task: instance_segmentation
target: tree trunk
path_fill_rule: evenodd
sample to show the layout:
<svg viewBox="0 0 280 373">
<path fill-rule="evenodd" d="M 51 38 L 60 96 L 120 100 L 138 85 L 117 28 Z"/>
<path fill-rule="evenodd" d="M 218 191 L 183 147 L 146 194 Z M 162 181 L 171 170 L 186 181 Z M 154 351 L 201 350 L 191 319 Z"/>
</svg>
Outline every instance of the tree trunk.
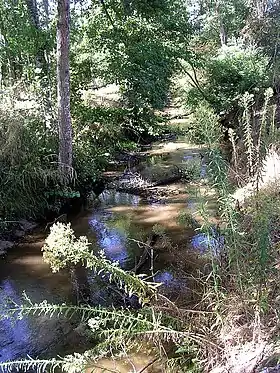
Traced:
<svg viewBox="0 0 280 373">
<path fill-rule="evenodd" d="M 37 1 L 35 0 L 26 0 L 26 2 L 30 17 L 32 22 L 36 29 L 40 29 L 39 19 L 37 5 Z"/>
<path fill-rule="evenodd" d="M 69 180 L 72 174 L 72 130 L 70 110 L 70 81 L 69 58 L 70 15 L 70 0 L 58 0 L 58 12 L 57 35 L 57 85 L 58 107 L 59 142 L 59 167 L 63 181 L 65 182 Z"/>
<path fill-rule="evenodd" d="M 224 25 L 222 20 L 220 17 L 220 38 L 221 46 L 225 46 L 227 43 L 227 37 Z"/>
<path fill-rule="evenodd" d="M 47 30 L 49 30 L 49 20 L 50 22 L 49 15 L 49 1 L 47 0 L 43 0 L 44 14 L 44 24 Z"/>
<path fill-rule="evenodd" d="M 276 97 L 276 101 L 275 118 L 275 123 L 278 129 L 279 127 L 280 129 L 280 82 L 277 82 L 275 85 Z"/>
<path fill-rule="evenodd" d="M 126 18 L 131 15 L 131 0 L 123 0 L 123 5 L 125 17 Z"/>
</svg>

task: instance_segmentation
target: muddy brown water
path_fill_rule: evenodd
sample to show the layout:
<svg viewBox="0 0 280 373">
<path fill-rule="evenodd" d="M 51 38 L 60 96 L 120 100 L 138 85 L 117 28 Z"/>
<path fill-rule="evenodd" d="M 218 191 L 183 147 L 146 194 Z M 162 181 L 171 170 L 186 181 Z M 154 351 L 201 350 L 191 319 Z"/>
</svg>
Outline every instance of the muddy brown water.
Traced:
<svg viewBox="0 0 280 373">
<path fill-rule="evenodd" d="M 169 199 L 162 202 L 149 202 L 136 195 L 109 190 L 105 190 L 99 197 L 99 202 L 95 207 L 80 214 L 72 220 L 72 226 L 77 235 L 86 235 L 93 244 L 93 249 L 97 252 L 102 250 L 108 258 L 119 263 L 122 268 L 129 269 L 133 268 L 137 259 L 141 254 L 142 247 L 137 241 L 145 241 L 155 225 L 163 227 L 169 239 L 169 250 L 165 249 L 164 245 L 155 250 L 154 260 L 147 263 L 143 270 L 153 276 L 154 280 L 162 283 L 169 295 L 176 294 L 175 301 L 178 294 L 178 290 L 189 286 L 187 276 L 178 275 L 174 269 L 174 258 L 187 258 L 189 250 L 200 249 L 202 240 L 192 229 L 185 228 L 178 224 L 178 216 L 181 210 L 192 211 L 194 202 L 184 191 L 185 186 L 181 184 L 175 184 L 168 187 L 174 190 Z M 39 302 L 46 300 L 52 303 L 73 303 L 73 287 L 68 273 L 63 271 L 56 274 L 52 274 L 47 264 L 42 261 L 42 254 L 41 250 L 46 234 L 45 230 L 39 230 L 25 238 L 22 242 L 11 250 L 6 257 L 0 259 L 0 294 L 2 307 L 6 304 L 8 299 L 20 304 L 24 290 L 33 302 Z M 90 347 L 90 341 L 83 336 L 83 331 L 76 320 L 50 319 L 44 315 L 39 317 L 28 317 L 21 320 L 12 321 L 8 319 L 0 320 L 0 362 L 24 358 L 28 355 L 34 357 L 48 357 L 83 351 Z M 88 279 L 91 286 L 91 303 L 107 305 L 110 292 L 107 284 L 96 278 L 96 274 L 88 273 Z M 190 158 L 194 151 L 189 152 L 180 142 L 176 149 L 180 154 L 173 154 L 171 144 L 165 155 L 164 162 L 177 159 L 181 162 Z M 145 359 L 138 356 L 136 366 L 143 366 Z M 107 361 L 107 366 L 111 366 L 112 362 Z M 127 372 L 126 367 L 119 371 Z M 126 366 L 122 360 L 121 366 Z M 158 154 L 156 148 L 153 153 Z M 188 265 L 192 266 L 191 259 Z"/>
</svg>

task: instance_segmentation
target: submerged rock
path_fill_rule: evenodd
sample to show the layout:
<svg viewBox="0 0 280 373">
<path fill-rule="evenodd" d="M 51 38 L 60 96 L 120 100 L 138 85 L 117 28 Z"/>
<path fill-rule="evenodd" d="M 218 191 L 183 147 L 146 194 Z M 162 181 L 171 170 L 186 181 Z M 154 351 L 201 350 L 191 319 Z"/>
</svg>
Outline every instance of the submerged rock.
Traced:
<svg viewBox="0 0 280 373">
<path fill-rule="evenodd" d="M 26 220 L 27 219 L 22 219 L 18 221 L 9 229 L 9 231 L 2 234 L 0 241 L 0 256 L 1 256 L 5 255 L 10 248 L 14 246 L 15 242 L 16 241 L 24 237 L 26 233 L 32 231 L 36 226 L 37 228 L 38 224 L 34 222 Z"/>
</svg>

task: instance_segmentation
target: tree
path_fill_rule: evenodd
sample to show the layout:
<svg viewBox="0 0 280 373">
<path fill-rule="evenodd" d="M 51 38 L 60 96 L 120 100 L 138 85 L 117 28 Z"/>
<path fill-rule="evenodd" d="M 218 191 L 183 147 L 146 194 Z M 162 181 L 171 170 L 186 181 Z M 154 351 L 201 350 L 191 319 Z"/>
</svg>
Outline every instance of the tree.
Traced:
<svg viewBox="0 0 280 373">
<path fill-rule="evenodd" d="M 66 181 L 71 176 L 72 170 L 72 130 L 70 108 L 70 81 L 69 58 L 69 50 L 70 42 L 69 44 L 70 30 L 70 0 L 58 0 L 58 12 L 57 35 L 57 87 L 58 109 L 59 139 L 59 167 L 63 180 Z"/>
<path fill-rule="evenodd" d="M 210 45 L 213 41 L 217 47 L 225 45 L 233 39 L 238 39 L 240 36 L 240 32 L 246 24 L 246 20 L 248 16 L 250 7 L 246 0 L 198 0 L 196 8 L 197 10 L 194 14 L 193 20 L 201 39 L 206 45 Z"/>
</svg>

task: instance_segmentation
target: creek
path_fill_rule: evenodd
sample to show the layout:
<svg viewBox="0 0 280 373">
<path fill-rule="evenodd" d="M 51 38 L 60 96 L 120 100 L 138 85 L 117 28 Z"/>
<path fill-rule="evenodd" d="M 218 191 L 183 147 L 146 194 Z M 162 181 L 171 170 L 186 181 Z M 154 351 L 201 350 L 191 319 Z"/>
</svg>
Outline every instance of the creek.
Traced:
<svg viewBox="0 0 280 373">
<path fill-rule="evenodd" d="M 80 213 L 70 221 L 77 235 L 87 235 L 97 254 L 101 249 L 109 259 L 119 262 L 123 269 L 133 269 L 144 248 L 138 243 L 146 240 L 156 228 L 164 231 L 164 238 L 155 246 L 153 258 L 148 258 L 141 271 L 153 277 L 154 281 L 162 282 L 162 292 L 176 302 L 185 304 L 187 299 L 192 300 L 192 284 L 190 274 L 198 269 L 204 262 L 202 254 L 205 250 L 205 237 L 195 232 L 193 228 L 178 223 L 178 217 L 182 212 L 194 213 L 198 201 L 186 191 L 187 183 L 180 181 L 153 190 L 156 196 L 142 196 L 112 189 L 106 189 L 98 198 L 94 206 Z M 0 294 L 2 306 L 11 299 L 20 304 L 24 290 L 33 302 L 40 302 L 46 300 L 52 303 L 73 302 L 73 286 L 69 274 L 65 271 L 53 274 L 43 261 L 41 249 L 47 232 L 43 229 L 38 230 L 27 236 L 4 257 L 0 259 Z M 91 345 L 89 339 L 84 337 L 83 329 L 76 319 L 70 320 L 38 316 L 15 321 L 7 320 L 0 321 L 0 361 L 14 360 L 28 356 L 37 357 L 49 357 L 83 351 Z M 164 143 L 155 145 L 141 166 L 146 174 L 148 169 L 153 173 L 161 169 L 165 171 L 171 166 L 184 167 L 195 160 L 201 177 L 205 177 L 205 166 L 200 155 L 201 149 L 195 148 L 184 142 L 177 141 L 172 143 Z M 111 288 L 93 273 L 87 273 L 87 280 L 91 286 L 91 303 L 105 305 L 115 302 Z M 145 359 L 138 356 L 136 365 L 141 367 Z M 125 367 L 119 371 L 128 372 Z"/>
</svg>

